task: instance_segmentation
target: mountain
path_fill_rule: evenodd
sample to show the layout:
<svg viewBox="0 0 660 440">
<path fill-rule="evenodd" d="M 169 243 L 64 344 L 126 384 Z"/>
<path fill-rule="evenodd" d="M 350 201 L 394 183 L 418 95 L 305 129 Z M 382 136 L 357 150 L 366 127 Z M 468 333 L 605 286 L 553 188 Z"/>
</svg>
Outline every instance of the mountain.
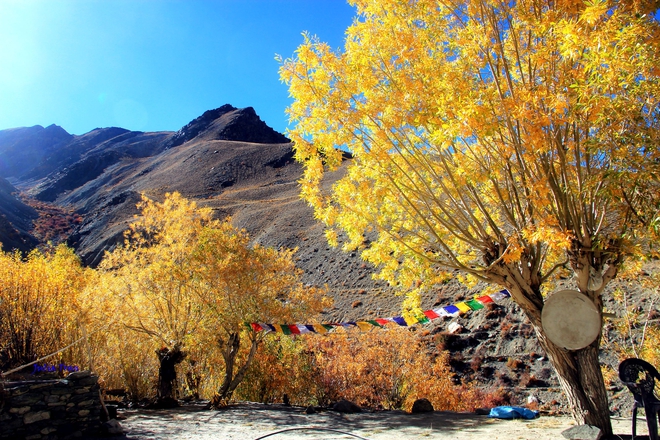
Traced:
<svg viewBox="0 0 660 440">
<path fill-rule="evenodd" d="M 239 109 L 228 104 L 206 112 L 175 132 L 136 132 L 116 127 L 98 128 L 79 136 L 69 134 L 59 126 L 20 128 L 0 131 L 0 175 L 14 186 L 2 192 L 12 199 L 12 209 L 21 215 L 6 216 L 6 228 L 0 228 L 0 239 L 5 249 L 16 248 L 24 250 L 37 244 L 35 235 L 59 238 L 75 248 L 85 264 L 96 267 L 105 252 L 123 240 L 123 232 L 137 213 L 136 204 L 143 193 L 158 200 L 167 192 L 177 191 L 204 206 L 210 206 L 219 218 L 231 216 L 235 225 L 246 229 L 256 241 L 267 246 L 297 248 L 298 265 L 303 270 L 305 283 L 317 285 L 328 284 L 337 300 L 333 314 L 338 317 L 360 314 L 363 307 L 373 311 L 371 317 L 398 312 L 398 300 L 380 301 L 375 297 L 364 295 L 370 289 L 389 290 L 384 283 L 371 280 L 372 270 L 354 253 L 348 254 L 327 246 L 322 227 L 314 220 L 311 209 L 300 199 L 298 181 L 303 170 L 293 159 L 292 145 L 288 139 L 268 126 L 251 107 Z M 49 235 L 50 223 L 35 219 L 40 214 L 49 219 L 57 215 L 64 219 L 74 215 L 78 221 L 63 221 L 70 226 Z M 17 191 L 15 186 L 39 209 L 39 213 L 16 198 Z M 329 186 L 342 172 L 338 173 L 326 181 Z M 30 226 L 35 220 L 41 226 L 31 231 Z M 17 236 L 24 237 L 19 247 Z"/>
<path fill-rule="evenodd" d="M 18 190 L 5 179 L 0 177 L 0 241 L 5 251 L 16 249 L 22 251 L 28 251 L 33 248 L 38 244 L 38 239 L 31 234 L 32 225 L 32 221 L 38 217 L 37 211 L 33 208 L 27 205 L 17 197 Z"/>
</svg>

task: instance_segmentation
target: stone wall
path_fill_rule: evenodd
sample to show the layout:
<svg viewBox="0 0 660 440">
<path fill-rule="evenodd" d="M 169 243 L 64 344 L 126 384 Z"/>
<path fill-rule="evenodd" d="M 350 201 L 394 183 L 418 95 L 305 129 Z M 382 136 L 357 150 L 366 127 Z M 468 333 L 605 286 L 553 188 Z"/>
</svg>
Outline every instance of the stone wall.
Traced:
<svg viewBox="0 0 660 440">
<path fill-rule="evenodd" d="M 98 378 L 86 370 L 69 374 L 65 379 L 49 379 L 14 382 L 0 382 L 0 439 L 19 439 L 36 440 L 77 438 L 98 433 L 101 422 L 101 406 L 98 383 Z"/>
</svg>

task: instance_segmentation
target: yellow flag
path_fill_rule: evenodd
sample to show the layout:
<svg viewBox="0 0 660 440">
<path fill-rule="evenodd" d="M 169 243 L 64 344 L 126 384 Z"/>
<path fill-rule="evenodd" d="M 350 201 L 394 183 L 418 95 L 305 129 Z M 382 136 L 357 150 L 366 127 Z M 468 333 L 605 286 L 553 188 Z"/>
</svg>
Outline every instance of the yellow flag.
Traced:
<svg viewBox="0 0 660 440">
<path fill-rule="evenodd" d="M 317 333 L 323 334 L 327 333 L 327 329 L 321 325 L 319 324 L 313 324 L 313 326 Z"/>
<path fill-rule="evenodd" d="M 369 323 L 364 321 L 359 321 L 355 323 L 362 331 L 366 331 L 370 330 L 373 326 Z"/>
<path fill-rule="evenodd" d="M 471 308 L 464 302 L 460 302 L 454 305 L 459 309 L 461 313 L 465 313 L 471 311 Z"/>
</svg>

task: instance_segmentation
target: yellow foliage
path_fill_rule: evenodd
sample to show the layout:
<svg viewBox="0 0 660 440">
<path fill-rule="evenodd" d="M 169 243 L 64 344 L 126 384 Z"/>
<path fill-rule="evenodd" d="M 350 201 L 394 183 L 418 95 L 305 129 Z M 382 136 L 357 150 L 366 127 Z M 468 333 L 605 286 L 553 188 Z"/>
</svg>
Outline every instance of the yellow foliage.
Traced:
<svg viewBox="0 0 660 440">
<path fill-rule="evenodd" d="M 44 356 L 49 355 L 81 338 L 84 325 L 90 326 L 89 313 L 93 305 L 92 301 L 81 293 L 89 280 L 90 271 L 82 267 L 79 260 L 72 250 L 63 245 L 43 251 L 35 250 L 24 259 L 20 253 L 8 253 L 0 252 L 0 342 L 0 371 L 4 372 L 12 368 L 27 364 Z M 53 363 L 63 362 L 73 365 L 87 366 L 88 360 L 80 344 L 44 362 Z"/>
<path fill-rule="evenodd" d="M 295 267 L 292 250 L 276 250 L 253 244 L 245 231 L 234 228 L 229 221 L 212 220 L 210 208 L 200 208 L 177 193 L 167 194 L 162 203 L 144 197 L 139 206 L 141 214 L 126 233 L 124 245 L 107 254 L 100 266 L 100 275 L 96 287 L 100 303 L 99 318 L 121 326 L 119 334 L 104 339 L 106 354 L 102 360 L 104 368 L 111 368 L 111 362 L 121 361 L 121 379 L 113 372 L 106 380 L 114 384 L 120 379 L 137 395 L 141 395 L 147 383 L 144 374 L 131 373 L 130 369 L 154 372 L 155 350 L 182 351 L 188 359 L 184 364 L 186 371 L 180 371 L 179 385 L 187 385 L 186 393 L 210 396 L 209 387 L 220 389 L 219 401 L 229 398 L 251 362 L 263 335 L 245 327 L 245 322 L 294 322 L 300 319 L 311 319 L 329 304 L 324 289 L 305 286 L 301 281 L 301 271 Z M 153 359 L 145 359 L 145 348 Z"/>
<path fill-rule="evenodd" d="M 651 4 L 630 1 L 546 2 L 539 1 L 504 3 L 492 0 L 466 0 L 459 2 L 353 0 L 358 17 L 347 30 L 345 47 L 340 52 L 307 35 L 293 57 L 281 61 L 280 75 L 295 100 L 287 110 L 294 127 L 288 134 L 295 143 L 296 157 L 305 167 L 301 193 L 329 229 L 327 237 L 335 244 L 338 230 L 348 234 L 347 248 L 356 249 L 370 227 L 378 233 L 378 239 L 362 256 L 380 268 L 382 277 L 406 290 L 425 268 L 454 268 L 491 282 L 505 283 L 493 268 L 502 264 L 525 275 L 530 266 L 538 272 L 526 278 L 538 292 L 538 282 L 551 275 L 577 248 L 597 251 L 600 258 L 589 263 L 598 271 L 629 253 L 658 213 L 659 120 L 657 110 L 660 103 L 660 27 L 652 15 L 645 15 Z M 347 171 L 329 193 L 320 190 L 322 176 L 340 166 L 340 147 L 355 155 L 346 165 Z M 430 287 L 435 281 L 434 276 L 421 278 Z"/>
</svg>

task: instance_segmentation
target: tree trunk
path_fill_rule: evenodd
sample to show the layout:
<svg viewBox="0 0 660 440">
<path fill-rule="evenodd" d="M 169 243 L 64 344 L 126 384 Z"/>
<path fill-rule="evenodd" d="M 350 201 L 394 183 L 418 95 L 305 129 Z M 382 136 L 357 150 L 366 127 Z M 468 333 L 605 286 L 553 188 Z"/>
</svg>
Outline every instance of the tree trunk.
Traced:
<svg viewBox="0 0 660 440">
<path fill-rule="evenodd" d="M 509 290 L 513 298 L 530 320 L 535 329 L 539 343 L 546 353 L 556 373 L 571 410 L 573 417 L 578 424 L 587 424 L 598 427 L 606 435 L 612 435 L 612 429 L 609 412 L 609 404 L 598 357 L 601 335 L 600 333 L 593 343 L 583 349 L 570 351 L 555 344 L 547 338 L 542 326 L 541 315 L 543 304 L 543 300 L 539 290 L 530 286 L 519 272 L 509 271 L 502 284 Z M 602 316 L 602 301 L 599 295 L 593 295 L 595 299 L 587 295 L 592 300 Z"/>
<path fill-rule="evenodd" d="M 256 353 L 259 341 L 256 337 L 251 340 L 251 347 L 245 362 L 234 375 L 236 364 L 236 358 L 239 352 L 240 346 L 240 333 L 232 333 L 226 342 L 220 338 L 218 342 L 222 350 L 223 357 L 225 361 L 225 376 L 222 384 L 218 391 L 212 400 L 211 404 L 216 407 L 221 405 L 223 401 L 230 399 L 233 393 L 244 377 Z"/>
<path fill-rule="evenodd" d="M 542 328 L 535 327 L 540 344 L 547 354 L 558 377 L 560 384 L 567 399 L 574 420 L 579 424 L 588 424 L 600 428 L 604 435 L 612 435 L 612 428 L 609 413 L 609 405 L 605 386 L 600 368 L 599 355 L 600 336 L 590 345 L 580 350 L 570 351 L 556 345 L 546 337 Z"/>
<path fill-rule="evenodd" d="M 182 362 L 186 358 L 186 353 L 181 350 L 179 345 L 176 345 L 170 349 L 164 347 L 156 351 L 159 361 L 159 373 L 157 391 L 157 396 L 156 407 L 174 407 L 179 405 L 176 399 L 177 382 L 176 365 Z"/>
</svg>

